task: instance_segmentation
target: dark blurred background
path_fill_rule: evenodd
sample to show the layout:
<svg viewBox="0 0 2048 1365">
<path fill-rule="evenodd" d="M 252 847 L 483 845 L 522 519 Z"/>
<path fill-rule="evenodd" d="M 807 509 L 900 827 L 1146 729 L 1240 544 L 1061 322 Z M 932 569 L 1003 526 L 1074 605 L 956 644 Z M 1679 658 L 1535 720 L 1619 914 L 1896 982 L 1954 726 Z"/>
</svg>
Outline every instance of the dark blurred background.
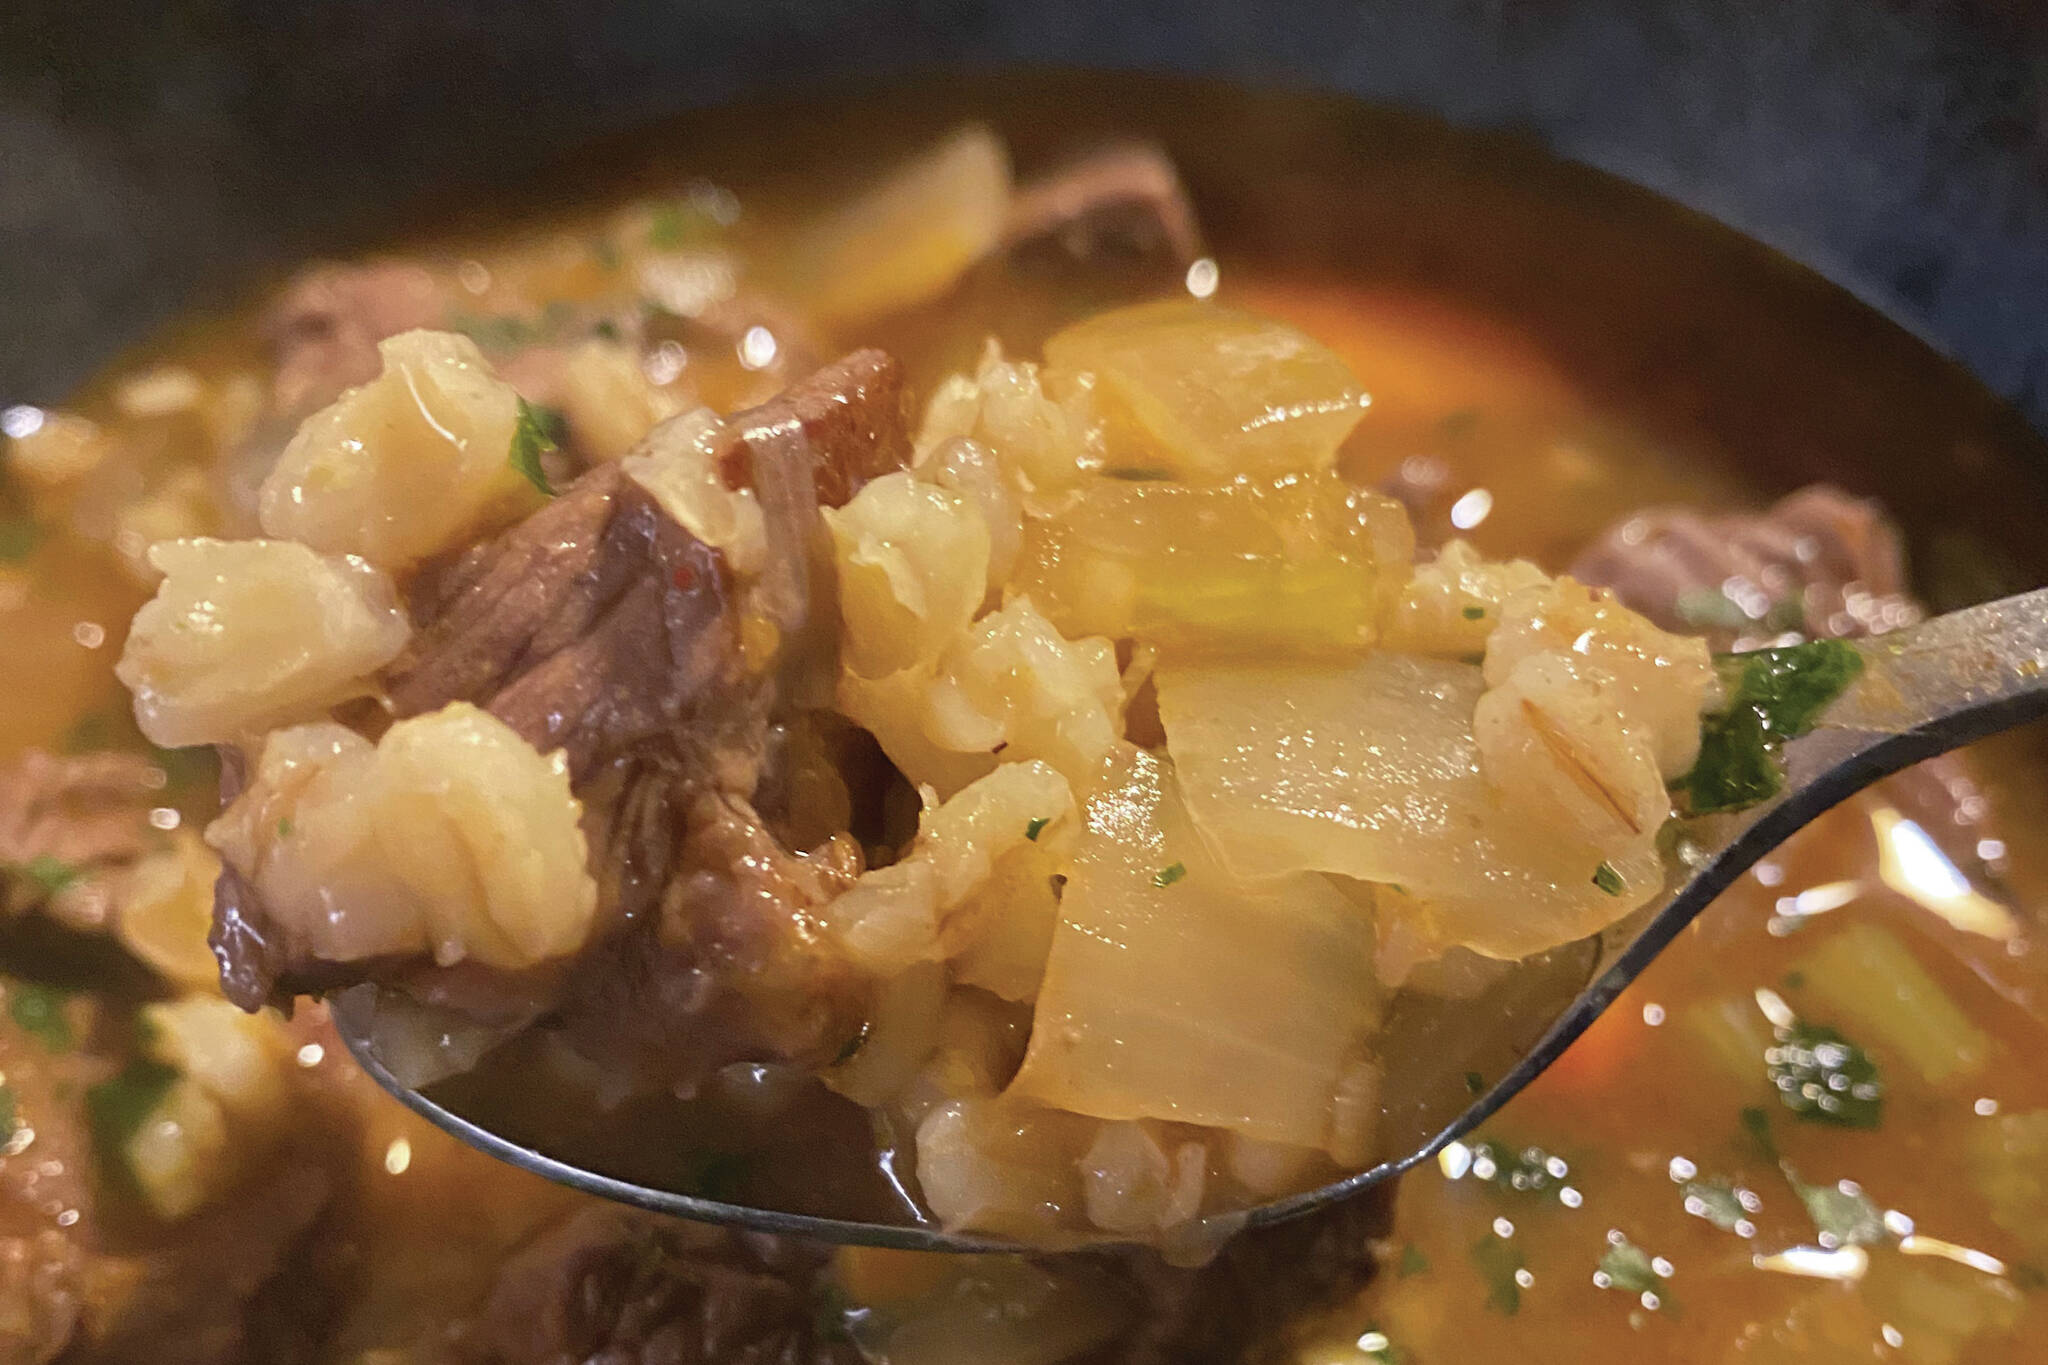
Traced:
<svg viewBox="0 0 2048 1365">
<path fill-rule="evenodd" d="M 1529 130 L 1564 154 L 1648 185 L 1778 246 L 1879 305 L 1967 364 L 2048 431 L 2048 5 L 1888 0 L 1689 3 L 1684 0 L 1454 0 L 1167 3 L 1162 0 L 677 1 L 205 0 L 182 4 L 9 0 L 0 26 L 0 402 L 54 399 L 105 354 L 189 299 L 274 263 L 306 242 L 370 233 L 395 204 L 424 191 L 530 175 L 580 141 L 696 105 L 959 63 L 1086 65 L 1188 73 L 1346 92 L 1476 125 Z"/>
</svg>

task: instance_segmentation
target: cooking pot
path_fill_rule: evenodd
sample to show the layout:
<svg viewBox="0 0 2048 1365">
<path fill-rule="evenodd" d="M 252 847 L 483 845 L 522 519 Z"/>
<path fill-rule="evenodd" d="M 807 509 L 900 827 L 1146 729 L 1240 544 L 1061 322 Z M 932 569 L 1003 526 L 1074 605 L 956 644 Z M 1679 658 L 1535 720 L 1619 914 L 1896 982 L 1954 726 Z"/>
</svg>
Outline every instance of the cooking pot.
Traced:
<svg viewBox="0 0 2048 1365">
<path fill-rule="evenodd" d="M 422 192 L 533 177 L 579 142 L 689 107 L 947 66 L 1077 65 L 1325 90 L 1403 106 L 1460 124 L 1526 131 L 1563 156 L 1609 170 L 1714 216 L 1814 267 L 1962 362 L 2043 431 L 2048 415 L 2048 11 L 2020 0 L 1806 0 L 1770 6 L 1671 0 L 1407 0 L 1403 3 L 1146 0 L 693 0 L 526 0 L 325 0 L 317 5 L 221 0 L 129 5 L 110 0 L 16 0 L 0 14 L 0 316 L 0 401 L 54 400 L 120 345 L 177 310 L 317 242 L 370 232 L 392 205 Z"/>
</svg>

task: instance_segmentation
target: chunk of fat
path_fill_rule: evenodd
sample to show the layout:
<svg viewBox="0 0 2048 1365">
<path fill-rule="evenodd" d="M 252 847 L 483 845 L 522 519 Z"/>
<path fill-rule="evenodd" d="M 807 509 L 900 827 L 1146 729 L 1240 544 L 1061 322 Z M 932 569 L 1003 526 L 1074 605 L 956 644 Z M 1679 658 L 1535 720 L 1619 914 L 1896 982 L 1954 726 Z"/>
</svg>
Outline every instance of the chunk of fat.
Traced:
<svg viewBox="0 0 2048 1365">
<path fill-rule="evenodd" d="M 1295 871 L 1260 880 L 1241 879 L 1211 852 L 1190 821 L 1168 764 L 1126 745 L 1113 758 L 1103 785 L 1087 805 L 1036 1007 L 1030 1049 L 1008 1095 L 1066 1111 L 1115 1120 L 1162 1119 L 1220 1128 L 1269 1142 L 1311 1147 L 1327 1145 L 1339 1076 L 1365 1049 L 1382 1004 L 1372 964 L 1374 937 L 1369 917 L 1321 876 Z"/>
<path fill-rule="evenodd" d="M 318 715 L 337 702 L 371 691 L 370 675 L 400 653 L 411 634 L 391 579 L 358 557 L 318 553 L 304 545 L 282 540 L 228 541 L 200 538 L 160 542 L 149 551 L 150 563 L 164 575 L 153 597 L 135 616 L 115 674 L 132 693 L 138 727 L 155 743 L 167 747 L 226 742 Z"/>
<path fill-rule="evenodd" d="M 1520 958 L 1598 932 L 1661 890 L 1665 879 L 1654 847 L 1646 844 L 1612 863 L 1622 890 L 1611 895 L 1592 880 L 1606 855 L 1595 847 L 1543 829 L 1491 793 L 1481 773 L 1472 715 L 1486 684 L 1478 667 L 1451 661 L 1381 652 L 1347 663 L 1162 665 L 1155 676 L 1162 717 L 1192 818 L 1225 865 L 1243 877 L 1272 876 L 1307 868 L 1403 888 L 1392 900 L 1421 939 L 1439 946 L 1462 945 L 1493 958 Z"/>
<path fill-rule="evenodd" d="M 207 830 L 206 839 L 257 890 L 290 939 L 315 957 L 342 962 L 386 955 L 430 955 L 443 966 L 467 958 L 495 967 L 520 968 L 572 952 L 589 936 L 597 890 L 587 865 L 580 804 L 571 794 L 562 755 L 542 756 L 503 723 L 468 703 L 452 703 L 441 710 L 396 723 L 375 746 L 343 726 L 321 723 L 277 731 L 266 740 L 247 788 Z"/>
</svg>

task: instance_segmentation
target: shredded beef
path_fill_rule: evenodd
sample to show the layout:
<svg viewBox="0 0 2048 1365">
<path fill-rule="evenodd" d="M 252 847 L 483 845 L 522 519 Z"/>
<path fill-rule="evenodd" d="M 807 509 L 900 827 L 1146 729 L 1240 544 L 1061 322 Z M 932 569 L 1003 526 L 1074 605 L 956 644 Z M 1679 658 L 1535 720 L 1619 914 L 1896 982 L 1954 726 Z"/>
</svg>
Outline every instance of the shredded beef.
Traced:
<svg viewBox="0 0 2048 1365">
<path fill-rule="evenodd" d="M 114 752 L 61 756 L 32 749 L 0 771 L 0 911 L 47 910 L 68 927 L 89 931 L 106 927 L 111 905 L 101 875 L 132 862 L 147 849 L 153 835 L 148 812 L 162 801 L 163 772 L 141 756 Z"/>
<path fill-rule="evenodd" d="M 1100 268 L 1156 272 L 1176 277 L 1203 252 L 1196 218 L 1173 162 L 1162 149 L 1148 142 L 1113 142 L 1021 186 L 1011 204 L 1002 247 L 1007 262 L 1026 271 L 1053 269 L 1077 262 Z"/>
<path fill-rule="evenodd" d="M 1899 537 L 1877 504 L 1822 485 L 1795 492 L 1762 514 L 1707 516 L 1685 509 L 1650 509 L 1630 516 L 1609 530 L 1574 563 L 1571 572 L 1582 581 L 1612 587 L 1625 602 L 1670 629 L 1708 634 L 1719 649 L 1757 647 L 1790 630 L 1812 638 L 1855 636 L 1892 630 L 1918 620 L 1921 612 L 1908 596 Z"/>
<path fill-rule="evenodd" d="M 831 1249 L 803 1241 L 693 1225 L 621 1208 L 595 1206 L 583 1209 L 536 1238 L 504 1267 L 478 1319 L 459 1333 L 463 1365 L 561 1365 L 589 1361 L 626 1365 L 774 1362 L 778 1365 L 849 1365 L 863 1358 L 834 1326 L 826 1269 Z M 1202 1268 L 1172 1268 L 1150 1250 L 1046 1257 L 1048 1268 L 1106 1286 L 1129 1306 L 1126 1328 L 1083 1358 L 1085 1365 L 1168 1365 L 1239 1360 L 1271 1349 L 1284 1323 L 1360 1289 L 1375 1270 L 1372 1242 L 1391 1225 L 1391 1187 L 1383 1186 L 1315 1215 L 1239 1236 Z"/>
<path fill-rule="evenodd" d="M 736 682 L 737 641 L 723 559 L 668 518 L 654 498 L 613 464 L 592 470 L 549 505 L 435 578 L 412 602 L 420 628 L 405 653 L 385 674 L 390 703 L 398 717 L 425 713 L 458 699 L 482 704 L 542 752 L 564 749 L 576 780 L 621 751 L 682 724 L 709 688 Z"/>
<path fill-rule="evenodd" d="M 271 346 L 274 364 L 272 406 L 277 413 L 289 417 L 302 416 L 328 404 L 348 388 L 372 380 L 380 370 L 377 342 L 403 331 L 438 325 L 449 303 L 430 271 L 410 261 L 386 260 L 354 265 L 321 265 L 298 275 L 285 289 L 264 320 L 264 333 Z"/>
</svg>

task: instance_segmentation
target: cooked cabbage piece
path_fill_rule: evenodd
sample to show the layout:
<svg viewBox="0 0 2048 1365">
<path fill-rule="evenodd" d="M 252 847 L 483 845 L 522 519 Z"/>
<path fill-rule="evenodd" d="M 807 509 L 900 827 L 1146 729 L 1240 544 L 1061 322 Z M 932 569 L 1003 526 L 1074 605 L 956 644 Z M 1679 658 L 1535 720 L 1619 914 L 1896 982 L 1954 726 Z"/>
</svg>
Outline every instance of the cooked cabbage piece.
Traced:
<svg viewBox="0 0 2048 1365">
<path fill-rule="evenodd" d="M 1292 1146 L 1325 1147 L 1331 1138 L 1334 1101 L 1341 1073 L 1364 1054 L 1382 1004 L 1372 966 L 1373 930 L 1369 915 L 1300 863 L 1262 881 L 1240 880 L 1213 854 L 1188 817 L 1168 763 L 1124 745 L 1085 811 L 1036 1008 L 1030 1049 L 1009 1095 L 1104 1119 L 1163 1119 L 1210 1126 Z"/>
<path fill-rule="evenodd" d="M 383 373 L 305 420 L 259 488 L 259 518 L 266 535 L 298 540 L 321 550 L 360 555 L 383 568 L 398 570 L 509 523 L 538 505 L 543 495 L 509 460 L 519 414 L 518 395 L 493 370 L 472 341 L 459 334 L 412 330 L 379 342 Z"/>
<path fill-rule="evenodd" d="M 1340 358 L 1313 338 L 1285 323 L 1183 298 L 1143 304 L 1098 314 L 1053 336 L 1043 348 L 1047 369 L 1071 380 L 1092 375 L 1095 404 L 1103 419 L 1109 473 L 1149 473 L 1204 484 L 1326 470 L 1371 401 Z"/>
<path fill-rule="evenodd" d="M 990 533 L 977 508 L 966 498 L 901 471 L 870 482 L 842 508 L 825 511 L 835 550 L 846 665 L 862 677 L 879 677 L 930 662 L 965 631 L 981 607 L 986 592 L 990 549 Z"/>
<path fill-rule="evenodd" d="M 1409 575 L 1414 539 L 1404 510 L 1392 500 L 1324 473 L 1206 487 L 1163 481 L 1094 480 L 1057 516 L 1030 523 L 1012 584 L 1035 602 L 1065 635 L 1135 639 L 1165 649 L 1256 653 L 1360 648 L 1374 643 L 1382 615 Z"/>
<path fill-rule="evenodd" d="M 809 313 L 827 322 L 846 321 L 920 303 L 939 295 L 1000 240 L 1009 210 L 1011 185 L 1008 155 L 1003 143 L 989 128 L 975 123 L 960 130 L 807 227 L 794 245 L 793 293 L 804 299 Z"/>
<path fill-rule="evenodd" d="M 149 560 L 164 576 L 153 599 L 136 614 L 115 673 L 133 694 L 137 726 L 155 743 L 167 747 L 226 742 L 318 715 L 339 701 L 371 691 L 370 675 L 401 652 L 411 631 L 391 580 L 358 557 L 317 553 L 301 544 L 277 540 L 229 541 L 203 539 L 167 541 L 152 547 Z"/>
<path fill-rule="evenodd" d="M 682 410 L 677 395 L 650 382 L 635 350 L 621 342 L 593 336 L 571 348 L 563 362 L 559 403 L 579 450 L 595 461 L 611 461 L 625 456 L 653 427 Z"/>
<path fill-rule="evenodd" d="M 587 867 L 581 804 L 572 796 L 562 755 L 542 756 L 501 721 L 468 703 L 455 703 L 393 725 L 375 745 L 345 727 L 322 723 L 281 730 L 267 738 L 246 788 L 206 832 L 207 841 L 259 892 L 280 925 L 324 961 L 428 955 L 443 966 L 469 958 L 493 967 L 522 968 L 575 951 L 588 936 L 596 904 L 596 884 Z"/>
<path fill-rule="evenodd" d="M 1485 685 L 1479 667 L 1452 661 L 1375 651 L 1350 664 L 1163 663 L 1155 675 L 1162 718 L 1190 814 L 1226 866 L 1242 877 L 1268 877 L 1313 869 L 1405 888 L 1396 901 L 1417 935 L 1441 948 L 1461 944 L 1488 956 L 1517 959 L 1596 932 L 1638 906 L 1664 885 L 1660 860 L 1649 843 L 1616 859 L 1593 845 L 1540 828 L 1528 817 L 1547 793 L 1535 788 L 1493 789 L 1482 776 L 1472 717 Z"/>
</svg>

